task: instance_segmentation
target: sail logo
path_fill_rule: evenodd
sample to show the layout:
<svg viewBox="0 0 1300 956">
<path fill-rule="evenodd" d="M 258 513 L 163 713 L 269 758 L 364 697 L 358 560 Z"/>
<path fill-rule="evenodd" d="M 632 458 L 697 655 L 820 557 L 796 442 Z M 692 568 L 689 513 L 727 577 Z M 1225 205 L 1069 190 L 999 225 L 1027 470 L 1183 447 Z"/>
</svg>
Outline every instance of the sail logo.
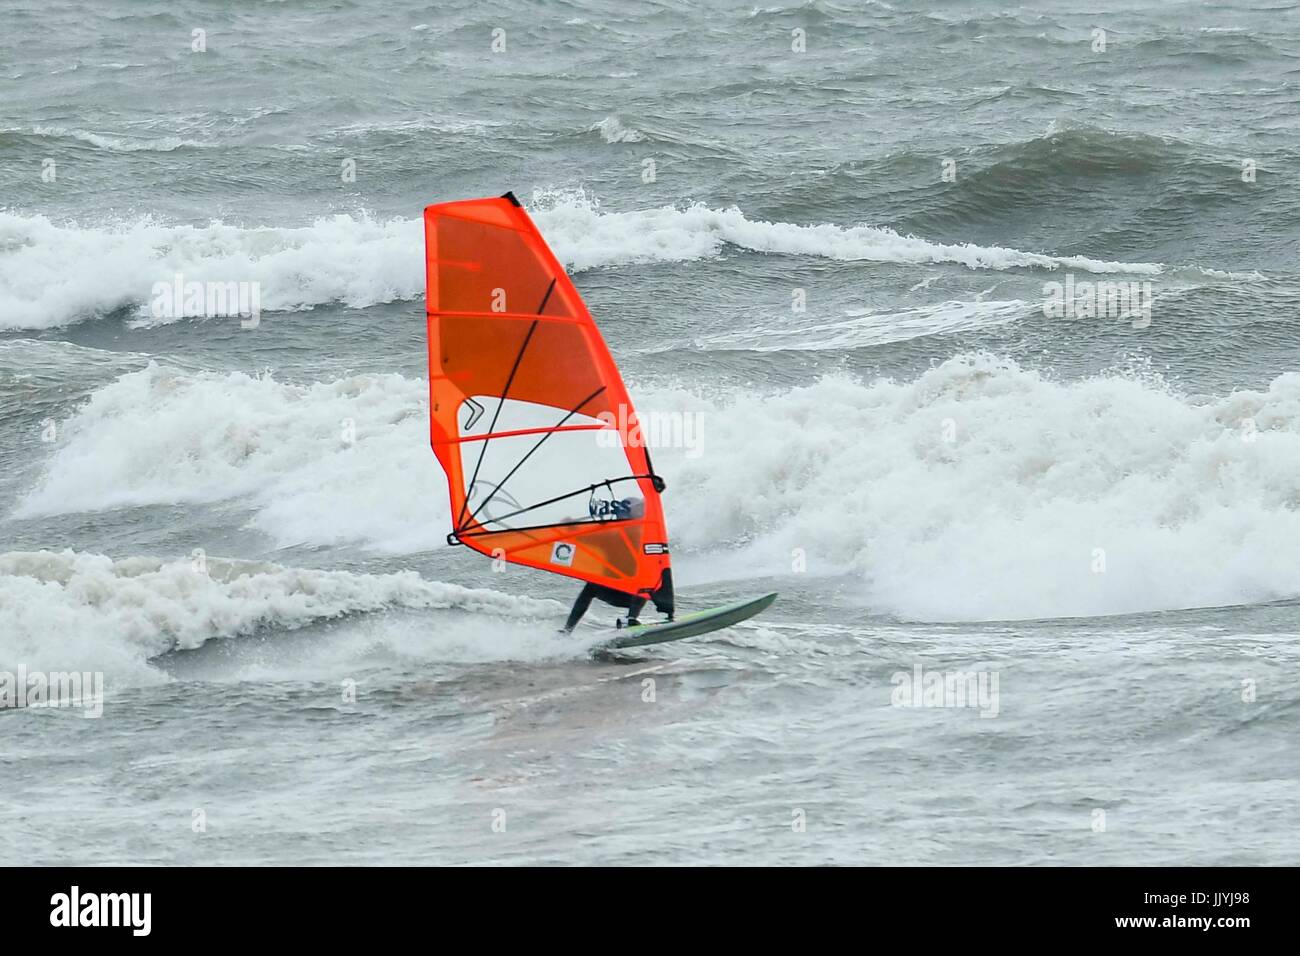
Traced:
<svg viewBox="0 0 1300 956">
<path fill-rule="evenodd" d="M 645 513 L 645 501 L 637 496 L 613 500 L 592 498 L 589 502 L 589 512 L 591 517 L 597 521 L 630 520 L 643 517 Z"/>
<path fill-rule="evenodd" d="M 890 678 L 895 687 L 891 694 L 891 705 L 895 707 L 918 708 L 978 708 L 980 718 L 997 717 L 1000 709 L 999 694 L 999 673 L 995 671 L 958 671 L 924 670 L 918 662 L 911 671 L 897 671 Z"/>
<path fill-rule="evenodd" d="M 82 893 L 77 885 L 73 885 L 68 893 L 56 893 L 50 899 L 51 906 L 50 925 L 56 927 L 128 927 L 134 936 L 148 936 L 151 931 L 151 893 Z"/>
<path fill-rule="evenodd" d="M 208 318 L 241 316 L 241 328 L 254 329 L 260 324 L 261 304 L 260 281 L 186 281 L 182 273 L 177 272 L 170 281 L 154 282 L 151 292 L 150 315 L 155 319 L 166 321 L 188 317 Z"/>
<path fill-rule="evenodd" d="M 702 453 L 702 412 L 674 412 L 666 413 L 653 411 L 638 413 L 625 404 L 620 404 L 616 411 L 602 411 L 595 416 L 606 426 L 595 434 L 598 446 L 607 448 L 620 447 L 684 448 L 687 458 L 698 458 Z"/>
<path fill-rule="evenodd" d="M 1050 318 L 1095 318 L 1132 319 L 1132 328 L 1147 328 L 1151 323 L 1153 295 L 1151 282 L 1076 281 L 1074 274 L 1067 274 L 1064 283 L 1054 281 L 1043 284 L 1043 293 L 1046 297 L 1042 307 L 1044 316 Z"/>
<path fill-rule="evenodd" d="M 83 708 L 82 717 L 97 718 L 103 715 L 104 677 L 103 672 L 56 672 L 30 671 L 20 664 L 17 671 L 0 670 L 0 709 L 49 708 Z"/>
<path fill-rule="evenodd" d="M 553 543 L 551 554 L 550 563 L 566 567 L 571 567 L 573 563 L 576 553 L 576 548 L 572 543 L 559 541 Z"/>
</svg>

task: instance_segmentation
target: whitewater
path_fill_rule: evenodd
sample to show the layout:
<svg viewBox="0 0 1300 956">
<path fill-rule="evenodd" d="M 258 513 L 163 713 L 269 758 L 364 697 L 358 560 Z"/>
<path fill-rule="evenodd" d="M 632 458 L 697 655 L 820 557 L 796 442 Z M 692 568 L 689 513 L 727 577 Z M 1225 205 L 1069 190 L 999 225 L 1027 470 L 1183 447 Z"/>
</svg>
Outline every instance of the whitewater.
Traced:
<svg viewBox="0 0 1300 956">
<path fill-rule="evenodd" d="M 123 309 L 135 309 L 141 322 L 153 321 L 146 307 L 157 276 L 179 274 L 196 281 L 228 281 L 236 275 L 260 283 L 267 311 L 292 311 L 335 302 L 356 308 L 423 297 L 422 227 L 416 218 L 381 221 L 367 214 L 337 214 L 303 226 L 248 228 L 213 221 L 202 225 L 169 225 L 149 219 L 91 225 L 0 213 L 0 245 L 10 251 L 0 263 L 0 314 L 9 329 L 42 329 L 95 318 Z M 727 245 L 755 252 L 909 264 L 952 263 L 972 269 L 1076 269 L 1094 273 L 1160 274 L 1160 264 L 1098 261 L 1079 256 L 1061 258 L 998 247 L 936 243 L 872 226 L 751 221 L 737 207 L 715 210 L 701 204 L 624 213 L 602 213 L 587 196 L 542 196 L 538 222 L 561 260 L 574 272 L 632 263 L 690 261 L 717 257 Z"/>
</svg>

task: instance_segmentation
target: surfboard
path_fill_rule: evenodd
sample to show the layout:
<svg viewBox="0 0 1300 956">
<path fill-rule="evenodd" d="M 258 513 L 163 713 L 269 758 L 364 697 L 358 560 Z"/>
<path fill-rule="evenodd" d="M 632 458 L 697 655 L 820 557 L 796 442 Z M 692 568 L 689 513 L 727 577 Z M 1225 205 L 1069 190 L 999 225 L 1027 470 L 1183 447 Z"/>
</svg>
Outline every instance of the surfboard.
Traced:
<svg viewBox="0 0 1300 956">
<path fill-rule="evenodd" d="M 763 611 L 773 603 L 778 595 L 774 592 L 755 598 L 680 616 L 671 622 L 647 623 L 619 629 L 616 636 L 597 645 L 594 649 L 598 651 L 649 645 L 674 641 L 715 631 L 751 618 Z"/>
</svg>

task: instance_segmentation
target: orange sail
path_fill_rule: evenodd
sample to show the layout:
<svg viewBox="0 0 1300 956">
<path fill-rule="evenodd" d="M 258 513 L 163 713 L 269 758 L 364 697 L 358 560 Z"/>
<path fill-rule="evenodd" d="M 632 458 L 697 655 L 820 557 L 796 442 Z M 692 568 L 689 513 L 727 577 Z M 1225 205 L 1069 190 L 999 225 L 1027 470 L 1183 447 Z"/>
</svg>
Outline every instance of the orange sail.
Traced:
<svg viewBox="0 0 1300 956">
<path fill-rule="evenodd" d="M 664 484 L 655 474 L 624 384 L 592 317 L 563 268 L 514 195 L 436 204 L 424 209 L 431 445 L 448 478 L 453 529 L 447 538 L 487 555 L 636 594 L 658 589 L 670 565 L 660 494 Z"/>
</svg>

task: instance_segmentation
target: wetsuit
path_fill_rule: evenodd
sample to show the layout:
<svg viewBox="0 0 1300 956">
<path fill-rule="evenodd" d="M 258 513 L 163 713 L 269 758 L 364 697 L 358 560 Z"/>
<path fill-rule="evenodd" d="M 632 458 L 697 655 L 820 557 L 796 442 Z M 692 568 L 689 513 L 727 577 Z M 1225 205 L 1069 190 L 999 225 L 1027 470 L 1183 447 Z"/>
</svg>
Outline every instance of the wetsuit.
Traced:
<svg viewBox="0 0 1300 956">
<path fill-rule="evenodd" d="M 593 599 L 597 598 L 613 606 L 628 609 L 628 622 L 635 622 L 647 601 L 647 596 L 640 594 L 634 594 L 588 582 L 579 594 L 564 626 L 564 631 L 571 631 L 586 613 Z M 665 569 L 661 578 L 660 586 L 650 596 L 658 610 L 672 619 L 674 611 L 674 599 L 670 569 Z"/>
<path fill-rule="evenodd" d="M 579 594 L 563 629 L 564 633 L 571 631 L 586 613 L 592 600 L 597 598 L 616 607 L 628 609 L 628 623 L 634 623 L 647 601 L 646 594 L 625 592 L 588 582 Z M 674 596 L 670 569 L 664 569 L 659 586 L 650 595 L 658 610 L 671 620 L 674 612 Z M 644 501 L 638 497 L 630 497 L 611 503 L 614 516 L 621 518 L 640 518 L 644 513 Z M 646 456 L 651 473 L 650 479 L 656 492 L 662 493 L 667 486 L 660 476 L 654 474 L 647 449 Z M 597 512 L 593 510 L 592 517 L 597 517 Z"/>
</svg>

